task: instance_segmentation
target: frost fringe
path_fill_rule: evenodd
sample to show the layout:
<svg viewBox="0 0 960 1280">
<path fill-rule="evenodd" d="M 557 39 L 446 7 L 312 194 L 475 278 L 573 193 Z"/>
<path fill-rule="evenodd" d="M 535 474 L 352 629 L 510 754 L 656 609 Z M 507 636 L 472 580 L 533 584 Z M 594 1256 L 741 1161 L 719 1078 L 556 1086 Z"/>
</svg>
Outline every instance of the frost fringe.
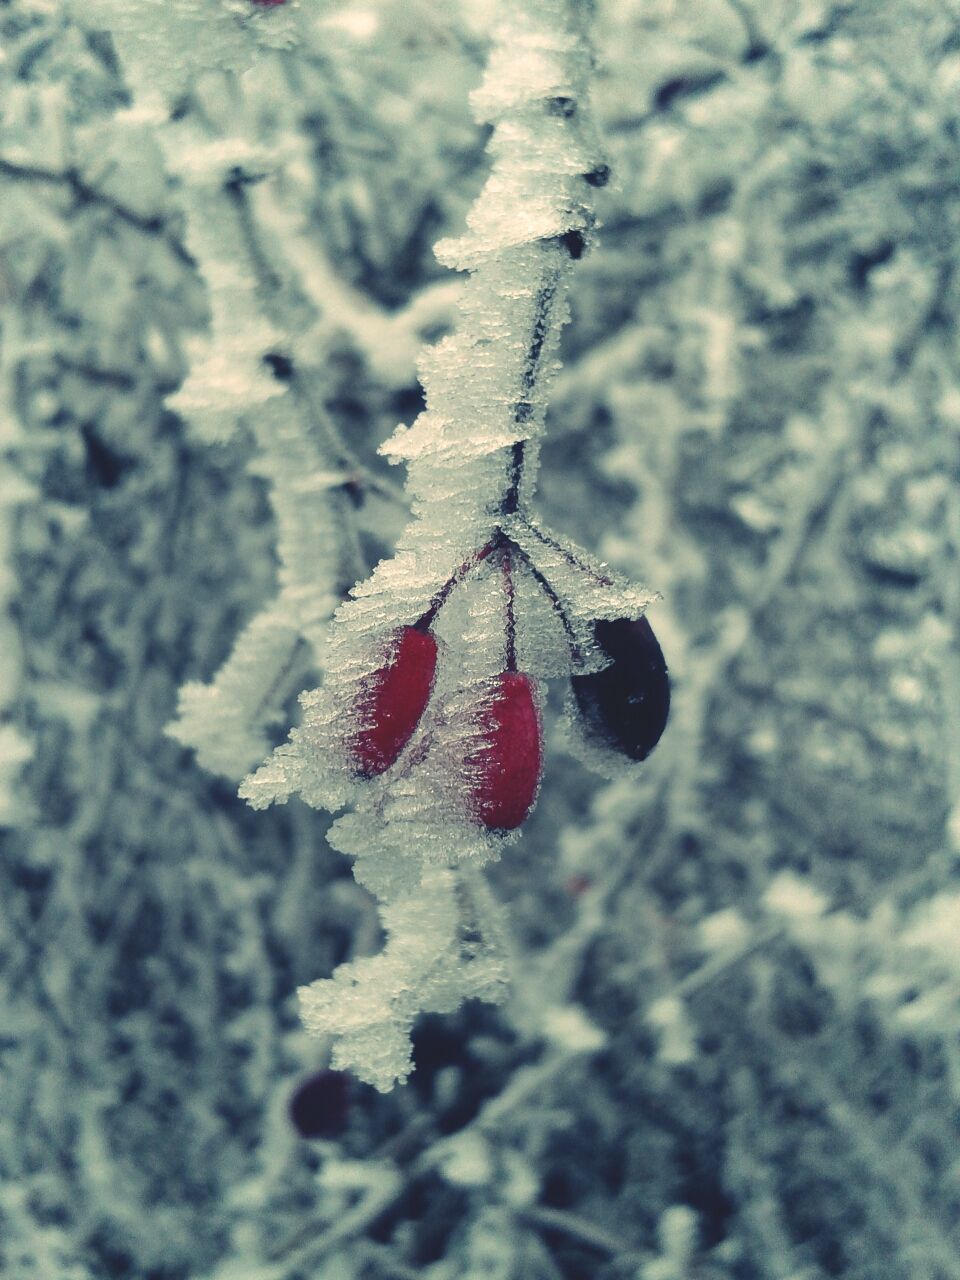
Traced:
<svg viewBox="0 0 960 1280">
<path fill-rule="evenodd" d="M 330 844 L 355 858 L 354 876 L 380 899 L 389 940 L 383 954 L 346 965 L 300 991 L 303 1019 L 310 1031 L 335 1037 L 333 1063 L 386 1090 L 410 1073 L 410 1029 L 417 1012 L 453 1010 L 467 996 L 494 998 L 504 990 L 505 976 L 490 913 L 478 930 L 456 869 L 477 869 L 498 856 L 504 841 L 476 828 L 464 814 L 462 761 L 475 749 L 477 728 L 471 717 L 481 685 L 503 669 L 505 640 L 501 575 L 482 562 L 492 539 L 507 538 L 523 560 L 515 572 L 519 669 L 541 677 L 569 674 L 572 659 L 585 671 L 603 664 L 591 644 L 595 619 L 641 615 L 651 598 L 578 550 L 565 547 L 528 514 L 550 382 L 553 377 L 571 267 L 587 247 L 592 228 L 591 189 L 607 179 L 588 107 L 589 50 L 566 0 L 534 0 L 523 6 L 504 6 L 484 80 L 471 98 L 478 121 L 493 124 L 491 175 L 468 217 L 467 234 L 436 246 L 441 263 L 469 271 L 455 333 L 424 353 L 419 366 L 428 406 L 411 428 L 401 427 L 381 450 L 392 460 L 408 463 L 407 491 L 415 517 L 390 558 L 337 611 L 326 656 L 325 688 L 303 697 L 304 723 L 240 789 L 256 808 L 299 794 L 318 808 L 354 807 L 330 828 Z M 358 783 L 346 770 L 344 744 L 365 678 L 383 662 L 389 636 L 422 618 L 426 609 L 443 646 L 432 704 L 398 764 L 379 780 Z"/>
<path fill-rule="evenodd" d="M 229 659 L 210 684 L 187 684 L 171 734 L 196 750 L 203 766 L 232 778 L 264 755 L 267 727 L 310 666 L 327 671 L 324 689 L 303 696 L 304 723 L 240 789 L 255 808 L 299 794 L 317 808 L 354 807 L 331 828 L 330 843 L 355 858 L 355 878 L 380 899 L 389 939 L 385 951 L 300 991 L 307 1028 L 337 1037 L 333 1061 L 384 1089 L 410 1072 L 409 1030 L 418 1011 L 453 1009 L 467 995 L 497 996 L 505 982 L 491 918 L 480 929 L 456 868 L 478 868 L 498 855 L 503 844 L 464 818 L 458 761 L 471 755 L 476 688 L 502 667 L 502 604 L 498 574 L 476 572 L 458 586 L 435 630 L 447 646 L 438 673 L 434 710 L 385 779 L 359 787 L 343 768 L 343 736 L 361 680 L 381 663 L 388 636 L 445 596 L 458 565 L 470 565 L 492 536 L 509 538 L 524 562 L 516 574 L 517 648 L 522 670 L 547 678 L 603 664 L 591 643 L 595 619 L 641 615 L 652 598 L 577 549 L 565 547 L 529 515 L 548 388 L 553 378 L 571 268 L 588 246 L 592 226 L 591 189 L 607 180 L 588 106 L 589 50 L 569 0 L 532 0 L 522 7 L 504 6 L 484 81 L 471 97 L 478 122 L 492 124 L 492 174 L 468 217 L 467 234 L 436 246 L 440 262 L 468 272 L 456 333 L 423 355 L 419 367 L 429 406 L 411 428 L 400 427 L 382 453 L 408 467 L 407 493 L 414 517 L 390 558 L 340 608 L 328 643 L 326 623 L 346 588 L 363 570 L 350 503 L 358 487 L 377 488 L 341 442 L 311 389 L 303 327 L 322 356 L 330 321 L 295 281 L 283 251 L 309 249 L 306 212 L 262 179 L 303 164 L 306 141 L 295 125 L 284 132 L 284 153 L 250 145 L 250 120 L 261 102 L 286 100 L 281 63 L 260 62 L 254 86 L 209 73 L 195 85 L 201 112 L 171 119 L 152 73 L 171 34 L 150 5 L 139 12 L 99 0 L 117 18 L 112 28 L 134 84 L 152 86 L 128 117 L 131 130 L 151 123 L 187 212 L 187 243 L 208 285 L 210 332 L 192 343 L 190 374 L 170 403 L 210 442 L 225 439 L 243 422 L 253 432 L 278 523 L 279 594 L 244 628 Z M 226 4 L 216 57 L 202 43 L 193 50 L 194 74 L 215 62 L 237 68 L 254 58 L 265 24 L 239 22 Z M 173 24 L 194 21 L 190 3 L 180 0 Z M 303 15 L 289 18 L 291 35 L 309 36 Z"/>
</svg>

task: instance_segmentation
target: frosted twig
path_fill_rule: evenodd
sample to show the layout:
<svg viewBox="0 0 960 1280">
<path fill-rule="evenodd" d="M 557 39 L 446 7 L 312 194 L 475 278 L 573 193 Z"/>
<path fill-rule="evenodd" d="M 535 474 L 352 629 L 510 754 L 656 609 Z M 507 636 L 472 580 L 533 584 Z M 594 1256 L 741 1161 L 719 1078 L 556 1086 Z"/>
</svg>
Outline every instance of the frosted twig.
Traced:
<svg viewBox="0 0 960 1280">
<path fill-rule="evenodd" d="M 62 171 L 48 170 L 38 166 L 20 164 L 0 157 L 0 175 L 15 180 L 65 187 L 79 204 L 88 204 L 102 207 L 127 224 L 145 234 L 162 237 L 177 259 L 185 265 L 191 266 L 195 265 L 193 258 L 179 238 L 170 230 L 168 219 L 161 217 L 148 217 L 138 213 L 88 184 L 76 170 L 70 169 Z"/>
<path fill-rule="evenodd" d="M 533 1206 L 519 1211 L 518 1217 L 542 1229 L 567 1235 L 594 1249 L 623 1261 L 629 1258 L 638 1258 L 642 1255 L 624 1241 L 577 1214 L 540 1206 Z"/>
<path fill-rule="evenodd" d="M 287 674 L 296 669 L 301 640 L 315 646 L 333 609 L 360 574 L 364 563 L 351 507 L 367 489 L 402 505 L 403 498 L 391 483 L 373 475 L 346 446 L 312 388 L 310 379 L 291 357 L 276 349 L 259 353 L 283 388 L 274 401 L 279 406 L 265 422 L 255 417 L 254 429 L 262 454 L 258 466 L 271 482 L 269 490 L 277 521 L 281 568 L 281 593 L 246 627 L 230 659 L 209 685 L 187 685 L 181 699 L 181 716 L 173 731 L 180 740 L 199 749 L 204 765 L 232 777 L 241 776 L 263 751 L 262 724 Z M 193 215 L 201 219 L 221 212 L 233 217 L 258 290 L 258 300 L 280 333 L 294 334 L 297 316 L 291 314 L 284 281 L 289 273 L 273 266 L 278 249 L 268 252 L 257 221 L 249 179 L 236 168 L 227 175 L 210 211 L 201 200 Z M 193 228 L 199 243 L 214 243 L 205 224 Z M 294 416 L 281 417 L 285 396 L 295 408 Z M 344 477 L 338 484 L 331 471 Z M 324 568 L 332 580 L 323 581 Z"/>
<path fill-rule="evenodd" d="M 418 628 L 428 628 L 453 591 L 467 576 L 475 568 L 494 552 L 498 544 L 496 540 L 492 539 L 461 564 L 457 570 L 451 575 L 434 596 L 428 609 L 415 624 Z"/>
<path fill-rule="evenodd" d="M 708 961 L 672 987 L 671 993 L 682 999 L 687 999 L 699 995 L 707 988 L 724 977 L 729 971 L 758 952 L 765 949 L 784 936 L 785 930 L 779 926 L 761 931 L 741 947 L 719 954 Z"/>
<path fill-rule="evenodd" d="M 378 1171 L 380 1175 L 377 1184 L 369 1188 L 356 1207 L 343 1215 L 335 1225 L 327 1227 L 308 1226 L 270 1255 L 270 1261 L 283 1261 L 277 1275 L 286 1275 L 305 1267 L 315 1267 L 349 1240 L 362 1234 L 402 1193 L 404 1184 L 397 1170 L 381 1165 Z"/>
<path fill-rule="evenodd" d="M 318 400 L 294 357 L 264 352 L 265 360 L 270 363 L 279 381 L 289 383 L 314 428 L 323 440 L 329 465 L 349 473 L 347 484 L 361 488 L 366 487 L 406 509 L 407 504 L 400 490 L 388 478 L 376 476 L 360 462 L 338 432 L 325 408 Z M 234 209 L 255 277 L 268 310 L 281 326 L 293 335 L 295 331 L 285 312 L 283 301 L 283 277 L 275 271 L 259 230 L 248 182 L 227 179 L 223 191 Z M 321 328 L 328 329 L 333 321 L 330 300 L 322 313 Z M 278 203 L 275 199 L 269 208 L 275 217 Z"/>
<path fill-rule="evenodd" d="M 572 566 L 592 577 L 601 585 L 607 586 L 612 585 L 613 580 L 605 575 L 597 574 L 581 557 L 576 555 L 572 550 L 549 535 L 538 525 L 530 520 L 525 516 L 521 516 L 521 523 L 536 539 L 561 555 Z"/>
<path fill-rule="evenodd" d="M 383 954 L 339 967 L 332 978 L 301 989 L 302 1012 L 310 1031 L 340 1032 L 332 1060 L 384 1088 L 410 1071 L 409 1034 L 414 996 L 422 1008 L 450 1008 L 467 994 L 493 998 L 503 986 L 490 936 L 478 938 L 485 963 L 465 955 L 457 937 L 458 915 L 448 887 L 449 874 L 496 857 L 498 825 L 452 807 L 457 772 L 477 759 L 476 691 L 511 671 L 530 697 L 536 675 L 580 665 L 595 618 L 642 614 L 650 594 L 593 569 L 584 558 L 533 527 L 528 514 L 549 381 L 554 371 L 571 265 L 583 256 L 592 219 L 590 190 L 607 180 L 586 106 L 590 64 L 576 6 L 564 0 L 527 0 L 523 7 L 505 6 L 484 81 L 473 97 L 477 118 L 492 123 L 493 172 L 468 217 L 466 235 L 437 245 L 439 261 L 471 273 L 462 290 L 459 324 L 452 335 L 424 353 L 420 367 L 428 406 L 412 426 L 399 428 L 382 452 L 408 464 L 407 489 L 415 517 L 399 540 L 395 555 L 356 588 L 333 621 L 324 689 L 306 695 L 303 724 L 240 789 L 258 807 L 299 792 L 309 803 L 334 809 L 355 805 L 331 827 L 330 843 L 355 857 L 354 875 L 381 898 L 389 938 Z M 358 709 L 369 715 L 368 672 L 388 670 L 400 637 L 434 631 L 445 642 L 443 611 L 458 589 L 471 621 L 456 661 L 465 664 L 454 685 L 446 651 L 436 671 L 447 692 L 428 691 L 426 707 L 385 767 L 370 775 L 343 767 Z M 560 621 L 543 657 L 525 635 L 526 588 L 532 578 Z M 475 571 L 491 557 L 500 568 L 508 599 L 491 609 L 483 594 L 491 577 Z M 241 186 L 232 198 L 263 200 Z"/>
<path fill-rule="evenodd" d="M 422 333 L 439 325 L 449 324 L 463 289 L 460 281 L 445 281 L 426 287 L 403 308 L 390 314 L 365 294 L 353 287 L 338 273 L 312 231 L 285 208 L 267 182 L 251 189 L 249 200 L 278 234 L 291 257 L 303 266 L 300 281 L 319 314 L 317 323 L 305 333 L 294 338 L 296 353 L 313 351 L 329 340 L 330 334 L 342 331 L 365 358 L 372 372 L 390 386 L 408 386 L 415 381 L 416 357 L 422 345 Z"/>
<path fill-rule="evenodd" d="M 938 583 L 951 634 L 950 641 L 943 643 L 940 649 L 939 675 L 942 690 L 943 732 L 946 749 L 947 783 L 950 808 L 948 819 L 948 843 L 956 853 L 960 850 L 960 655 L 960 536 L 960 504 L 955 490 L 951 488 L 945 499 L 946 504 L 944 537 L 938 564 Z"/>
<path fill-rule="evenodd" d="M 318 400 L 300 368 L 291 359 L 287 376 L 295 396 L 302 404 L 312 424 L 324 440 L 332 465 L 347 472 L 342 488 L 348 496 L 355 493 L 371 492 L 401 508 L 405 512 L 409 511 L 409 504 L 401 489 L 387 477 L 375 474 L 370 468 L 362 464 L 337 431 L 326 410 Z"/>
</svg>

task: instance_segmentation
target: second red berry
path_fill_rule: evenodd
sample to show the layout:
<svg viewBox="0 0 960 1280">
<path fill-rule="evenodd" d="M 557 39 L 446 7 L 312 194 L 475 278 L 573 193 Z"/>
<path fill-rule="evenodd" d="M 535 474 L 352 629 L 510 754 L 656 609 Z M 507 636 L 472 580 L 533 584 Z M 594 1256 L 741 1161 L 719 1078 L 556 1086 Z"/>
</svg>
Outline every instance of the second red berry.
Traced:
<svg viewBox="0 0 960 1280">
<path fill-rule="evenodd" d="M 535 682 L 526 674 L 508 671 L 500 674 L 492 681 L 476 715 L 482 743 L 466 761 L 472 777 L 469 801 L 470 814 L 482 825 L 493 831 L 513 831 L 525 820 L 535 801 L 542 768 L 542 729 Z"/>
</svg>

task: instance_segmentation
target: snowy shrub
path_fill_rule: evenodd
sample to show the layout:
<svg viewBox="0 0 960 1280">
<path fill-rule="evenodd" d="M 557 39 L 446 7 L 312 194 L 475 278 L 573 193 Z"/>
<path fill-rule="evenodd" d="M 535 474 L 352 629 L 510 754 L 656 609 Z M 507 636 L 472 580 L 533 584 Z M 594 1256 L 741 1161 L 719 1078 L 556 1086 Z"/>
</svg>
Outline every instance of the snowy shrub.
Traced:
<svg viewBox="0 0 960 1280">
<path fill-rule="evenodd" d="M 454 0 L 6 0 L 0 3 L 0 998 L 0 1269 L 13 1279 L 424 1280 L 680 1280 L 939 1280 L 960 1276 L 957 1172 L 960 717 L 956 135 L 960 7 L 944 2 Z"/>
</svg>

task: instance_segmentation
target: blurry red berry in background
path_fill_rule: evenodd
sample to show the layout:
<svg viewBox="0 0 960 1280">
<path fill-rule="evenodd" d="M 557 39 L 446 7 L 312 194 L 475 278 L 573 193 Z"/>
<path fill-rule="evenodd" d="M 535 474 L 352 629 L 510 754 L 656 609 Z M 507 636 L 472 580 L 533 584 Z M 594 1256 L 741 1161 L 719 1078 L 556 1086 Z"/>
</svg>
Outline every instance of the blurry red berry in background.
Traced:
<svg viewBox="0 0 960 1280">
<path fill-rule="evenodd" d="M 332 1070 L 322 1070 L 301 1082 L 290 1099 L 289 1108 L 290 1119 L 300 1136 L 306 1138 L 333 1138 L 339 1136 L 346 1129 L 349 1118 L 350 1100 L 350 1078 L 346 1073 Z"/>
<path fill-rule="evenodd" d="M 569 896 L 575 898 L 579 898 L 591 888 L 593 883 L 592 879 L 583 873 L 570 876 L 565 882 L 564 887 Z"/>
<path fill-rule="evenodd" d="M 613 660 L 606 668 L 594 674 L 573 676 L 571 683 L 581 718 L 587 737 L 636 761 L 644 760 L 657 744 L 664 730 L 669 713 L 670 689 L 667 668 L 662 651 L 647 619 L 599 621 L 594 625 L 597 646 Z"/>
<path fill-rule="evenodd" d="M 437 642 L 431 633 L 405 625 L 392 638 L 390 660 L 367 678 L 354 710 L 357 725 L 348 739 L 348 750 L 356 773 L 365 779 L 378 776 L 393 765 L 414 732 L 426 708 L 433 685 L 437 658 Z"/>
<path fill-rule="evenodd" d="M 542 766 L 542 728 L 534 681 L 522 672 L 503 672 L 492 682 L 478 711 L 478 722 L 483 744 L 466 760 L 471 773 L 470 812 L 477 821 L 491 830 L 508 831 L 520 827 L 535 802 Z"/>
</svg>

